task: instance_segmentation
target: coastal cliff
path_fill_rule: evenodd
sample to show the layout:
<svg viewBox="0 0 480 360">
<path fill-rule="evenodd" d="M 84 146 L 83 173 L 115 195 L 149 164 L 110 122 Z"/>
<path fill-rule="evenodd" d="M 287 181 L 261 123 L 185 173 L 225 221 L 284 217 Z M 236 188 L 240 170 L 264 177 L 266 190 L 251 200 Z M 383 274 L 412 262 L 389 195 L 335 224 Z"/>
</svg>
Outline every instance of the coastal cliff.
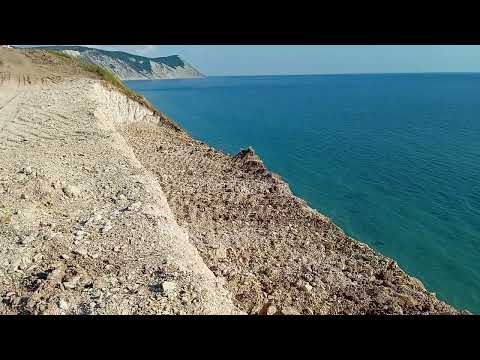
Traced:
<svg viewBox="0 0 480 360">
<path fill-rule="evenodd" d="M 140 80 L 171 79 L 198 78 L 205 77 L 199 71 L 179 56 L 175 55 L 163 57 L 151 58 L 118 51 L 109 51 L 79 46 L 50 46 L 43 49 L 60 51 L 70 56 L 77 57 L 83 60 L 100 66 L 108 70 L 118 77 L 122 80 Z"/>
<path fill-rule="evenodd" d="M 307 206 L 305 202 L 292 194 L 287 183 L 267 169 L 252 148 L 230 157 L 194 139 L 157 110 L 78 65 L 77 61 L 40 50 L 0 49 L 0 169 L 0 245 L 0 313 L 11 314 L 396 314 L 459 314 L 457 310 L 439 300 L 416 279 L 408 275 L 392 260 L 377 253 L 364 244 L 349 237 L 329 219 Z"/>
</svg>

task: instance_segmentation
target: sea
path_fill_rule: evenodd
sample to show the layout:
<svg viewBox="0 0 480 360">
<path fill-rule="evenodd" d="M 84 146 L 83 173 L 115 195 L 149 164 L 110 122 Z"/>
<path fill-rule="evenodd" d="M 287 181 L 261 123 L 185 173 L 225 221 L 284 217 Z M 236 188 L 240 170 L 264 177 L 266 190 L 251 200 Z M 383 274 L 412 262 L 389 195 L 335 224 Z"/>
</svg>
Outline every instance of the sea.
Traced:
<svg viewBox="0 0 480 360">
<path fill-rule="evenodd" d="M 250 145 L 260 155 L 269 170 L 279 174 L 288 182 L 293 193 L 306 200 L 309 205 L 329 217 L 349 235 L 398 262 L 405 271 L 421 280 L 428 290 L 457 308 L 480 314 L 480 73 L 427 73 L 423 74 L 390 74 L 212 77 L 184 80 L 126 81 L 127 85 L 140 93 L 194 137 L 228 154 L 235 154 Z"/>
</svg>

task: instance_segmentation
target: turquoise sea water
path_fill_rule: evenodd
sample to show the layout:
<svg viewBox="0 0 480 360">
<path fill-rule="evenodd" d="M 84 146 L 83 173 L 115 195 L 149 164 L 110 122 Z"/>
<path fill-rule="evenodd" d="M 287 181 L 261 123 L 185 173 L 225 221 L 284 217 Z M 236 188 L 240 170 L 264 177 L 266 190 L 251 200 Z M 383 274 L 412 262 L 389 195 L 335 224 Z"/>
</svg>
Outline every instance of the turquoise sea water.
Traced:
<svg viewBox="0 0 480 360">
<path fill-rule="evenodd" d="M 215 77 L 197 80 L 129 81 L 128 85 L 146 96 L 151 102 L 185 128 L 192 136 L 232 155 L 251 145 L 263 159 L 268 168 L 282 176 L 295 194 L 305 199 L 310 205 L 331 218 L 348 234 L 397 261 L 407 271 L 421 280 L 430 291 L 458 308 L 480 313 L 480 74 L 386 74 L 374 75 Z"/>
</svg>

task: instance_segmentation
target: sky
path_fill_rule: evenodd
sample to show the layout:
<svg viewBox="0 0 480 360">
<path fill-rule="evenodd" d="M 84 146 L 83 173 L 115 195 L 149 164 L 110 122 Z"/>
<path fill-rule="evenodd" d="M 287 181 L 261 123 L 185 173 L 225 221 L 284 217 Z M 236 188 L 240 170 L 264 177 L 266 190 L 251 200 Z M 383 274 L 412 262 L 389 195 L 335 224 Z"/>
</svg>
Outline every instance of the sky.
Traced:
<svg viewBox="0 0 480 360">
<path fill-rule="evenodd" d="M 314 74 L 369 73 L 453 72 L 480 72 L 480 46 L 473 45 L 331 45 L 148 45 L 86 45 L 90 47 L 101 48 L 107 50 L 119 50 L 150 57 L 166 56 L 175 54 L 179 55 L 206 75 L 212 76 L 233 75 L 269 75 Z"/>
</svg>

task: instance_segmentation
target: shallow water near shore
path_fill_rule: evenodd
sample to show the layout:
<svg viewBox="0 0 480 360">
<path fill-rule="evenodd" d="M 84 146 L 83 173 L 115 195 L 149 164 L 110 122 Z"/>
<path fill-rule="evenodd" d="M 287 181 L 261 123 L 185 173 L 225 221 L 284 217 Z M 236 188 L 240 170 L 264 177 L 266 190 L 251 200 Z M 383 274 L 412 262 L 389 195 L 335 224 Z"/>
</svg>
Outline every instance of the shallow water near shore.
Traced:
<svg viewBox="0 0 480 360">
<path fill-rule="evenodd" d="M 370 75 L 216 77 L 192 80 L 126 81 L 127 85 L 144 95 L 160 110 L 172 118 L 194 137 L 224 152 L 235 154 L 242 148 L 252 146 L 270 170 L 281 175 L 296 195 L 305 199 L 311 207 L 328 216 L 349 235 L 397 261 L 404 270 L 420 279 L 431 292 L 458 308 L 480 313 L 480 74 L 380 74 Z"/>
</svg>

